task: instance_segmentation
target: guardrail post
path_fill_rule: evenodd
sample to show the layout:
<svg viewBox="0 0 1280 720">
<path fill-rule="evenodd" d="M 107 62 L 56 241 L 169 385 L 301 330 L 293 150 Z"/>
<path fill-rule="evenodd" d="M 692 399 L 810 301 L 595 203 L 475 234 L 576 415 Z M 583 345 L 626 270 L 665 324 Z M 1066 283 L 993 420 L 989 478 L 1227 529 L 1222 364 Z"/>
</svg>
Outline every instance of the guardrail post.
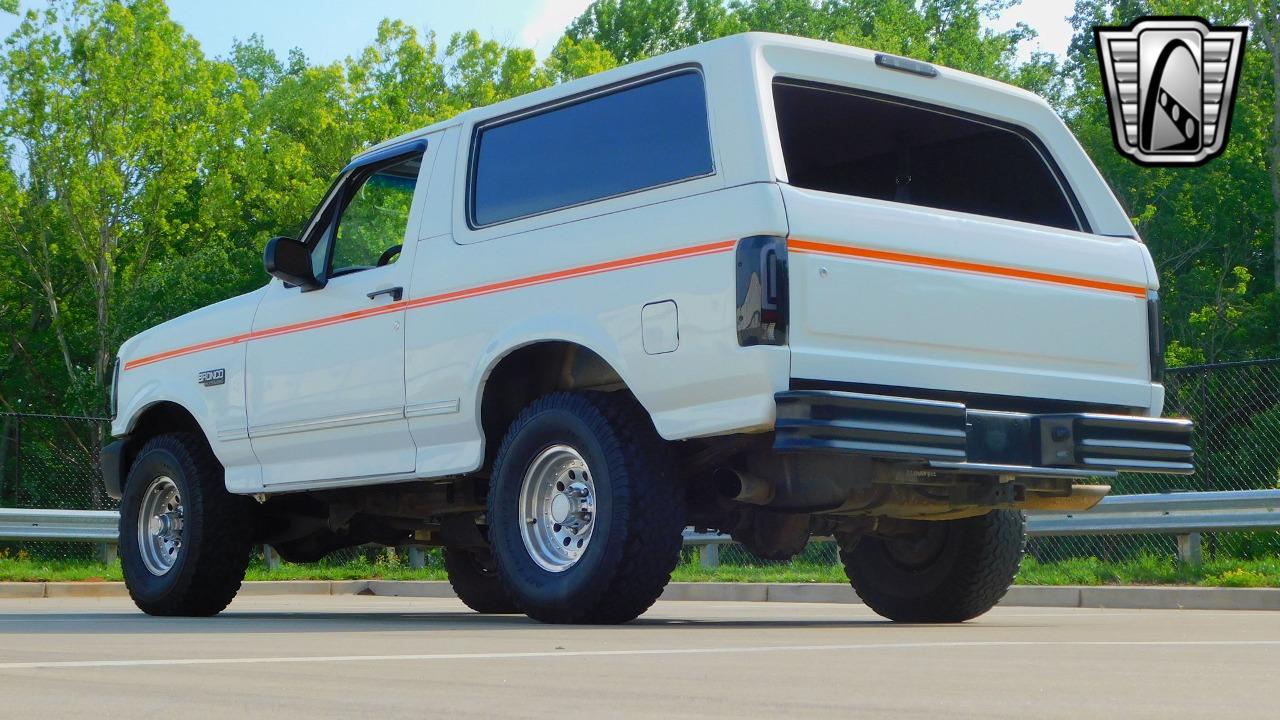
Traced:
<svg viewBox="0 0 1280 720">
<path fill-rule="evenodd" d="M 98 545 L 98 553 L 100 561 L 105 565 L 115 565 L 118 559 L 117 546 L 115 543 L 103 543 Z"/>
<path fill-rule="evenodd" d="M 422 546 L 409 546 L 408 551 L 409 565 L 411 569 L 420 570 L 426 568 L 426 549 Z"/>
<path fill-rule="evenodd" d="M 719 545 L 715 543 L 706 543 L 699 547 L 700 564 L 703 568 L 714 569 L 718 567 L 719 563 Z"/>
<path fill-rule="evenodd" d="M 272 546 L 268 545 L 263 545 L 263 557 L 265 566 L 269 570 L 275 570 L 279 569 L 281 565 L 281 561 L 279 556 Z"/>
<path fill-rule="evenodd" d="M 1193 567 L 1199 567 L 1202 562 L 1202 538 L 1201 533 L 1197 532 L 1177 535 L 1177 546 L 1179 559 L 1184 563 Z"/>
</svg>

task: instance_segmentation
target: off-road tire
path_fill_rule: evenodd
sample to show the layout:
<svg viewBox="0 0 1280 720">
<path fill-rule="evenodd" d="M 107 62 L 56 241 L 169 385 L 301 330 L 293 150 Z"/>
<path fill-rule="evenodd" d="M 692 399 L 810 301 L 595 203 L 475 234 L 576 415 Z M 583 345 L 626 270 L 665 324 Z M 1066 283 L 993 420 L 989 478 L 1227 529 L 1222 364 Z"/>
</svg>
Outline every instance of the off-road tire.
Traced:
<svg viewBox="0 0 1280 720">
<path fill-rule="evenodd" d="M 533 402 L 514 420 L 496 455 L 488 500 L 489 541 L 503 585 L 521 611 L 541 622 L 612 624 L 630 621 L 648 609 L 663 591 L 680 556 L 686 503 L 669 447 L 656 432 L 646 412 L 628 393 L 555 392 Z M 543 569 L 532 558 L 521 537 L 519 495 L 527 467 L 540 452 L 556 444 L 570 445 L 588 462 L 596 487 L 595 526 L 590 544 L 573 566 L 559 573 Z"/>
<path fill-rule="evenodd" d="M 460 600 L 471 609 L 481 614 L 513 614 L 520 612 L 506 591 L 490 558 L 487 565 L 472 552 L 464 549 L 445 547 L 444 552 L 444 563 L 450 584 Z"/>
<path fill-rule="evenodd" d="M 125 483 L 121 507 L 119 552 L 125 583 L 136 606 L 152 616 L 213 616 L 225 608 L 239 591 L 251 555 L 253 500 L 232 494 L 225 489 L 223 469 L 202 437 L 189 433 L 171 433 L 152 437 L 137 454 Z M 182 548 L 173 566 L 163 575 L 153 574 L 143 561 L 138 536 L 138 518 L 143 494 L 153 478 L 166 474 L 177 486 L 183 508 Z"/>
<path fill-rule="evenodd" d="M 978 617 L 994 607 L 1007 591 L 1018 571 L 1025 546 L 1025 520 L 1021 511 L 997 510 L 982 516 L 946 521 L 919 522 L 923 533 L 936 533 L 926 542 L 924 534 L 916 541 L 917 557 L 902 560 L 914 552 L 902 544 L 914 541 L 894 537 L 865 536 L 840 553 L 846 574 L 858 596 L 875 612 L 894 621 L 918 623 L 958 623 Z"/>
</svg>

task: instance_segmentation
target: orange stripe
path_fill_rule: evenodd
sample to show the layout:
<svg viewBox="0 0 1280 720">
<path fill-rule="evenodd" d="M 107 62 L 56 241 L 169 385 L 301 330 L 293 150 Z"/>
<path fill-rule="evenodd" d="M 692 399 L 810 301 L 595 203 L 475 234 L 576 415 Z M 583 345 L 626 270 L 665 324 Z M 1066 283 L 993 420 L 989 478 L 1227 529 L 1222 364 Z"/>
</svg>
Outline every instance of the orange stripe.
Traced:
<svg viewBox="0 0 1280 720">
<path fill-rule="evenodd" d="M 728 240 L 599 263 L 478 286 L 425 297 L 401 301 L 327 317 L 255 331 L 190 345 L 143 357 L 127 362 L 123 369 L 128 370 L 205 350 L 317 328 L 409 309 L 424 307 L 521 288 L 679 259 L 695 257 L 728 251 L 736 245 L 736 241 Z"/>
<path fill-rule="evenodd" d="M 843 256 L 869 260 L 974 273 L 1121 293 L 1145 299 L 1148 290 L 1144 287 L 1007 267 L 888 251 L 832 244 L 788 238 L 788 250 L 796 252 Z"/>
</svg>

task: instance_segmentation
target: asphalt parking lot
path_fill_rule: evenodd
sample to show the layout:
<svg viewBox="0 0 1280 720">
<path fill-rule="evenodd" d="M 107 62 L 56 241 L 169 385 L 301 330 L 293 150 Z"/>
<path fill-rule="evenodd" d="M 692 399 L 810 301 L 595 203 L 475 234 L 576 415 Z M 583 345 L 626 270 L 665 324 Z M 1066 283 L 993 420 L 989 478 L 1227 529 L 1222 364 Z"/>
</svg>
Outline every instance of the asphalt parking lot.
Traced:
<svg viewBox="0 0 1280 720">
<path fill-rule="evenodd" d="M 249 718 L 387 717 L 929 717 L 1276 717 L 1275 669 L 1280 663 L 1280 615 L 1266 612 L 1152 611 L 1000 607 L 977 621 L 958 626 L 903 626 L 881 621 L 863 606 L 822 604 L 662 602 L 638 621 L 621 627 L 561 627 L 536 624 L 521 617 L 475 615 L 454 600 L 347 596 L 243 597 L 216 619 L 146 618 L 123 599 L 0 600 L 0 689 L 5 717 Z"/>
</svg>

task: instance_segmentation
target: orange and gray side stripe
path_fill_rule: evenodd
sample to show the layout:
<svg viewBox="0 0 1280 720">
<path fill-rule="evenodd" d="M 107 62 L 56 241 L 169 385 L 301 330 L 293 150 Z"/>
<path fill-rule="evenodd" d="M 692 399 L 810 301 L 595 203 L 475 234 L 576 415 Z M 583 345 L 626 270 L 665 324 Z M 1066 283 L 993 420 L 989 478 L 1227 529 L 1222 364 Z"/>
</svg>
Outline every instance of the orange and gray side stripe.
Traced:
<svg viewBox="0 0 1280 720">
<path fill-rule="evenodd" d="M 788 252 L 844 257 L 862 260 L 898 264 L 933 269 L 979 274 L 1004 278 L 1118 293 L 1137 297 L 1145 300 L 1147 296 L 1147 287 L 1009 267 L 852 246 L 819 242 L 794 238 L 788 238 Z"/>
<path fill-rule="evenodd" d="M 181 347 L 128 361 L 124 366 L 124 371 L 206 350 L 313 329 L 404 310 L 424 307 L 511 290 L 664 262 L 727 252 L 735 247 L 737 240 L 726 240 L 588 265 L 487 284 L 439 294 L 405 300 L 312 320 L 259 330 Z"/>
</svg>

